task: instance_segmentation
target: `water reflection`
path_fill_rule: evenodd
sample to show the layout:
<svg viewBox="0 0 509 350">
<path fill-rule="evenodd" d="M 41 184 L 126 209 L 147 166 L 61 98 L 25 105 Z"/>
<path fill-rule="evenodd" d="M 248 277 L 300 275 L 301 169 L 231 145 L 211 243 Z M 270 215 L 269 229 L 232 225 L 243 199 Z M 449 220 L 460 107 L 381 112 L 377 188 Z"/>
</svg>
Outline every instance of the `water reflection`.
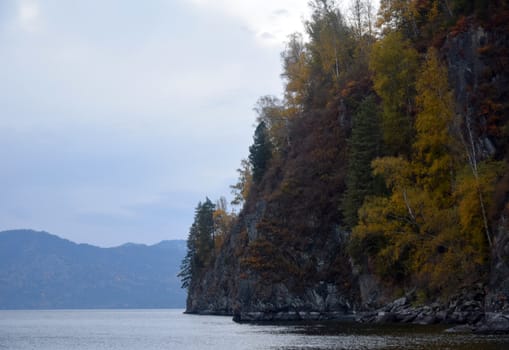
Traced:
<svg viewBox="0 0 509 350">
<path fill-rule="evenodd" d="M 268 333 L 280 340 L 279 345 L 274 345 L 269 348 L 280 350 L 297 350 L 307 349 L 312 350 L 361 349 L 390 349 L 394 350 L 413 349 L 419 349 L 480 350 L 509 350 L 509 336 L 482 335 L 449 333 L 443 331 L 447 328 L 439 325 L 431 326 L 405 325 L 368 325 L 349 322 L 328 322 L 326 323 L 294 324 L 276 325 L 256 325 L 257 332 Z"/>
<path fill-rule="evenodd" d="M 470 334 L 443 333 L 443 326 L 383 325 L 366 325 L 344 322 L 277 324 L 252 325 L 235 323 L 228 317 L 183 315 L 182 310 L 35 310 L 6 311 L 0 310 L 0 349 L 19 350 L 90 350 L 136 350 L 140 349 L 161 350 L 175 349 L 182 350 L 329 350 L 343 349 L 354 350 L 388 349 L 395 350 L 403 349 L 434 350 L 438 349 L 461 350 L 509 350 L 509 336 L 481 336 Z"/>
</svg>

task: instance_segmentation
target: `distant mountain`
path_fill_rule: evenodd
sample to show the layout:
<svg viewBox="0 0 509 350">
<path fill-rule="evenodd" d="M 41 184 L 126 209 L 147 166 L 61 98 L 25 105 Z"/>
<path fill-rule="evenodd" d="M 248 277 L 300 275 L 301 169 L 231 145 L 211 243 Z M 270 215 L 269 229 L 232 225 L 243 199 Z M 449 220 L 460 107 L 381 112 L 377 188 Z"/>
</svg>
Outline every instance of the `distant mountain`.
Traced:
<svg viewBox="0 0 509 350">
<path fill-rule="evenodd" d="M 180 308 L 185 306 L 186 292 L 180 288 L 180 282 L 177 275 L 181 261 L 186 252 L 186 243 L 182 240 L 164 241 L 152 246 L 128 243 L 115 248 L 101 248 L 85 244 L 78 244 L 47 233 L 28 230 L 0 231 L 0 309 L 94 308 Z"/>
</svg>

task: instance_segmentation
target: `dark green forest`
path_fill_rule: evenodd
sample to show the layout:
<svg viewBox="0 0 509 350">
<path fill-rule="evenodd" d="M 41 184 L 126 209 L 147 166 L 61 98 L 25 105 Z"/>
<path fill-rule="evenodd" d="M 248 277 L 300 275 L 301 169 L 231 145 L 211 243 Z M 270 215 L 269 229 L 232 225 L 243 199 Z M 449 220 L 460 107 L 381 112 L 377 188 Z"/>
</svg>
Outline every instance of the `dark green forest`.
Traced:
<svg viewBox="0 0 509 350">
<path fill-rule="evenodd" d="M 310 1 L 310 17 L 305 23 L 305 32 L 291 35 L 281 56 L 284 90 L 280 97 L 262 96 L 256 103 L 257 121 L 249 157 L 240 162 L 238 182 L 231 185 L 235 213 L 223 198 L 214 203 L 208 198 L 197 205 L 188 240 L 188 253 L 182 264 L 180 276 L 185 288 L 191 289 L 219 264 L 233 264 L 236 275 L 230 279 L 248 279 L 254 276 L 267 285 L 290 281 L 295 291 L 319 281 L 331 281 L 348 295 L 355 294 L 353 271 L 370 274 L 395 297 L 407 290 L 416 290 L 420 303 L 446 298 L 465 286 L 488 280 L 494 261 L 503 262 L 509 259 L 497 247 L 497 234 L 509 232 L 509 100 L 507 71 L 509 67 L 509 3 L 504 0 L 381 0 L 377 14 L 370 0 L 355 0 L 345 14 L 333 0 Z M 341 247 L 323 269 L 313 251 L 325 249 L 331 237 L 336 237 Z M 472 36 L 479 39 L 468 53 L 464 48 Z M 257 220 L 252 229 L 245 221 L 254 216 Z M 471 70 L 471 76 L 457 73 L 462 69 Z M 482 36 L 477 28 L 484 28 Z"/>
</svg>

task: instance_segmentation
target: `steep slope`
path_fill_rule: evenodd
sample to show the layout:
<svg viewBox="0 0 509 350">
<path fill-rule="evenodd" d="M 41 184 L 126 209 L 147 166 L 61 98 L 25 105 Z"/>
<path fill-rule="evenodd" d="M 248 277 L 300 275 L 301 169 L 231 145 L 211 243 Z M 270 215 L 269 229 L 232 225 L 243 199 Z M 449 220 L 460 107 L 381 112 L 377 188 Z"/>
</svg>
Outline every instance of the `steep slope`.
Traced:
<svg viewBox="0 0 509 350">
<path fill-rule="evenodd" d="M 401 2 L 385 2 L 380 12 L 387 32 L 379 39 L 348 27 L 329 1 L 315 1 L 312 18 L 307 24 L 309 42 L 304 43 L 294 36 L 283 54 L 285 100 L 261 113 L 259 120 L 268 126 L 273 150 L 269 165 L 251 187 L 242 211 L 224 241 L 223 249 L 190 281 L 187 312 L 233 314 L 238 321 L 324 319 L 341 317 L 359 310 L 373 310 L 386 305 L 383 311 L 404 310 L 401 320 L 418 320 L 418 322 L 477 322 L 487 311 L 509 311 L 509 5 L 505 1 L 487 1 L 487 8 L 501 10 L 496 14 L 476 3 L 450 2 L 454 6 L 448 9 L 438 1 L 403 2 L 416 7 L 409 11 L 395 11 Z M 352 138 L 356 118 L 369 112 L 376 123 L 355 141 L 361 143 L 372 135 L 383 135 L 383 143 L 354 144 Z M 352 168 L 375 170 L 372 176 L 362 177 L 371 184 L 353 183 L 352 202 L 345 204 Z M 377 108 L 366 108 L 365 100 L 377 105 Z"/>
<path fill-rule="evenodd" d="M 208 270 L 198 278 L 194 279 L 189 289 L 187 311 L 193 313 L 234 314 L 239 321 L 318 319 L 336 318 L 350 313 L 359 307 L 360 300 L 358 287 L 346 249 L 348 234 L 341 226 L 341 216 L 339 206 L 344 188 L 346 146 L 344 133 L 351 117 L 343 99 L 294 122 L 290 135 L 294 140 L 285 156 L 274 160 L 262 182 L 253 190 L 218 256 Z M 355 91 L 351 91 L 350 98 L 354 98 Z"/>
<path fill-rule="evenodd" d="M 185 291 L 180 288 L 180 282 L 177 277 L 178 269 L 185 252 L 185 241 L 165 241 L 152 246 L 129 244 L 113 248 L 101 248 L 83 244 L 77 244 L 47 233 L 26 230 L 0 232 L 0 308 L 16 309 L 23 308 L 37 309 L 42 308 L 135 308 L 184 307 Z"/>
<path fill-rule="evenodd" d="M 442 50 L 447 61 L 449 69 L 449 80 L 454 87 L 456 98 L 457 113 L 462 116 L 465 136 L 471 137 L 471 148 L 478 162 L 491 158 L 499 160 L 506 164 L 506 170 L 497 183 L 493 193 L 492 204 L 487 213 L 493 242 L 490 252 L 491 264 L 488 279 L 485 283 L 485 298 L 484 309 L 491 311 L 509 310 L 509 173 L 507 166 L 509 160 L 509 24 L 507 11 L 500 11 L 480 25 L 470 18 L 461 22 L 456 31 L 448 36 Z"/>
</svg>

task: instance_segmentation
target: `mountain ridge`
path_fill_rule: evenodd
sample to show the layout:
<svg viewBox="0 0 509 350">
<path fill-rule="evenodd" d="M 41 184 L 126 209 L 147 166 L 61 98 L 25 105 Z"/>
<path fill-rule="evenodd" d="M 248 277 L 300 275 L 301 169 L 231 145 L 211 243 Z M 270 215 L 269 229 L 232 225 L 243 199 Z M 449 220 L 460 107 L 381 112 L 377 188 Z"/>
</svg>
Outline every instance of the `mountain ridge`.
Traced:
<svg viewBox="0 0 509 350">
<path fill-rule="evenodd" d="M 43 231 L 21 230 L 0 231 L 0 309 L 125 308 L 179 308 L 184 306 L 185 291 L 181 289 L 177 275 L 180 263 L 185 253 L 185 241 L 176 240 L 159 242 L 153 245 L 126 244 L 115 247 L 105 248 L 83 243 L 79 244 Z"/>
</svg>

